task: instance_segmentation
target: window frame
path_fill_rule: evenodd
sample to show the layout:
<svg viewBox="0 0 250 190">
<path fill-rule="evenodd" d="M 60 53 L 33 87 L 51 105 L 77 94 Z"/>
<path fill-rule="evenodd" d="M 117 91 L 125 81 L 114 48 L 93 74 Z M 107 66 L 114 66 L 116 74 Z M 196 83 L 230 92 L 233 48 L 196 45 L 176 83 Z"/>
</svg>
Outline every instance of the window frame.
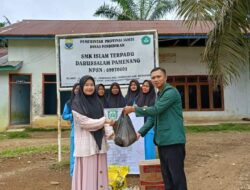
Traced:
<svg viewBox="0 0 250 190">
<path fill-rule="evenodd" d="M 167 82 L 173 86 L 175 87 L 178 86 L 184 86 L 185 108 L 182 109 L 185 111 L 224 111 L 224 89 L 222 84 L 218 84 L 220 85 L 221 97 L 221 108 L 214 108 L 213 101 L 213 95 L 214 81 L 210 80 L 208 75 L 175 75 L 171 76 L 171 74 L 168 78 Z M 192 86 L 196 86 L 197 92 L 197 99 L 196 97 L 197 104 L 197 108 L 193 109 L 190 109 L 189 106 L 189 96 L 188 87 L 192 85 Z M 204 85 L 208 85 L 209 95 L 209 108 L 202 108 L 201 105 L 201 86 Z M 190 78 L 193 77 L 197 79 L 196 82 L 188 82 L 188 78 Z M 182 77 L 183 78 L 184 76 L 185 80 L 182 82 L 178 82 L 175 80 Z M 207 77 L 207 82 L 203 81 L 200 81 L 201 76 L 202 77 Z"/>
<path fill-rule="evenodd" d="M 52 75 L 54 75 L 56 78 L 56 73 L 42 73 L 42 114 L 46 116 L 53 116 L 57 115 L 57 113 L 53 114 L 47 114 L 43 113 L 45 112 L 44 105 L 45 107 L 45 84 L 55 84 L 57 87 L 57 81 L 53 82 L 49 82 L 45 81 L 45 76 Z M 57 103 L 56 101 L 56 111 L 57 109 L 57 105 L 58 101 L 56 96 Z"/>
</svg>

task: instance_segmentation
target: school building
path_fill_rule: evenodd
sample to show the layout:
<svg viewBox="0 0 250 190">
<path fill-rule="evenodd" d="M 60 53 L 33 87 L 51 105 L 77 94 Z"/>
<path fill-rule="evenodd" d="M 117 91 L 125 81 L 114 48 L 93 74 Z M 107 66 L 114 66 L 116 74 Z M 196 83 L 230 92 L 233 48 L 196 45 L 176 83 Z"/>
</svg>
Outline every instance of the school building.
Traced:
<svg viewBox="0 0 250 190">
<path fill-rule="evenodd" d="M 0 49 L 0 131 L 4 131 L 8 128 L 14 128 L 26 126 L 39 127 L 48 127 L 57 126 L 57 118 L 56 111 L 57 107 L 56 86 L 56 58 L 55 35 L 60 34 L 74 34 L 116 32 L 127 31 L 150 30 L 158 30 L 159 58 L 159 65 L 167 70 L 168 78 L 168 82 L 176 87 L 180 92 L 182 97 L 185 121 L 191 120 L 195 121 L 234 120 L 239 120 L 250 117 L 250 68 L 241 71 L 241 78 L 228 86 L 218 85 L 214 87 L 213 81 L 209 80 L 207 65 L 201 63 L 201 54 L 205 45 L 209 29 L 197 27 L 191 30 L 187 29 L 180 21 L 124 21 L 102 20 L 24 20 L 22 21 L 0 29 L 0 39 L 4 39 L 8 40 L 8 49 Z M 61 95 L 62 109 L 65 102 L 69 97 L 70 92 L 63 92 Z"/>
</svg>

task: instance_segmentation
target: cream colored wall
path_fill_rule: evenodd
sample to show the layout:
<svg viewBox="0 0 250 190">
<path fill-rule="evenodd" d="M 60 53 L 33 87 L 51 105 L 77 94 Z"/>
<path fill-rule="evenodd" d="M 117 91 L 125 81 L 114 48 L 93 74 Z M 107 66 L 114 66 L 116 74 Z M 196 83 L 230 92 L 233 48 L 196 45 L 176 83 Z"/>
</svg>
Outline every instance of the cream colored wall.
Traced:
<svg viewBox="0 0 250 190">
<path fill-rule="evenodd" d="M 250 83 L 249 70 L 247 69 L 242 71 L 241 78 L 236 82 L 224 88 L 224 103 L 225 111 L 185 111 L 184 116 L 186 120 L 204 120 L 202 119 L 211 120 L 225 120 L 240 119 L 244 117 L 250 117 Z M 205 75 L 209 72 L 205 64 L 200 63 L 201 55 L 203 48 L 201 47 L 174 47 L 176 48 L 170 47 L 172 48 L 161 48 L 159 51 L 160 54 L 172 53 L 176 53 L 176 62 L 160 62 L 160 66 L 164 67 L 166 69 L 169 76 L 174 75 Z"/>
<path fill-rule="evenodd" d="M 169 76 L 174 75 L 206 75 L 207 73 L 207 69 L 205 65 L 200 63 L 201 55 L 203 48 L 201 47 L 176 47 L 174 48 L 160 48 L 159 50 L 159 54 L 170 53 L 176 54 L 176 62 L 171 62 L 171 58 L 170 60 L 166 62 L 162 62 L 160 58 L 160 66 L 166 69 L 167 73 Z"/>
<path fill-rule="evenodd" d="M 8 126 L 9 124 L 9 93 L 8 78 L 8 74 L 6 73 L 0 73 L 0 107 L 0 132 L 4 131 Z"/>
<path fill-rule="evenodd" d="M 31 116 L 33 121 L 37 115 L 41 115 L 43 111 L 42 108 L 42 73 L 56 73 L 55 62 L 55 49 L 54 40 L 11 40 L 9 43 L 9 48 L 8 52 L 9 56 L 9 60 L 23 60 L 23 67 L 19 71 L 19 73 L 23 73 L 32 74 L 32 94 L 31 98 L 32 112 Z"/>
<path fill-rule="evenodd" d="M 16 73 L 32 74 L 32 85 L 31 108 L 32 106 L 31 115 L 31 124 L 35 127 L 43 127 L 56 126 L 57 124 L 56 116 L 43 116 L 42 89 L 42 73 L 56 73 L 56 60 L 54 40 L 9 40 L 9 48 L 8 52 L 10 61 L 23 61 L 23 67 Z M 224 97 L 225 111 L 213 111 L 209 112 L 205 111 L 200 111 L 184 112 L 184 116 L 186 120 L 219 119 L 227 119 L 249 117 L 250 113 L 250 81 L 249 70 L 246 70 L 239 81 L 229 86 L 224 88 Z M 167 71 L 168 75 L 198 75 L 207 74 L 207 69 L 205 65 L 200 63 L 200 56 L 203 49 L 202 47 L 174 47 L 169 48 L 160 48 L 159 53 L 176 53 L 175 62 L 160 62 L 160 66 L 164 67 Z M 0 131 L 5 130 L 9 124 L 9 100 L 8 73 L 0 74 L 0 113 Z M 124 96 L 127 88 L 123 88 Z"/>
<path fill-rule="evenodd" d="M 23 61 L 23 67 L 17 72 L 19 73 L 28 74 L 32 74 L 32 80 L 31 93 L 32 91 L 31 100 L 31 125 L 43 126 L 56 125 L 56 116 L 43 116 L 43 110 L 42 87 L 42 73 L 56 73 L 56 68 L 55 64 L 56 59 L 55 50 L 55 44 L 54 40 L 9 40 L 9 47 L 8 49 L 9 61 L 13 61 L 18 60 Z M 47 118 L 45 122 L 44 118 Z"/>
</svg>

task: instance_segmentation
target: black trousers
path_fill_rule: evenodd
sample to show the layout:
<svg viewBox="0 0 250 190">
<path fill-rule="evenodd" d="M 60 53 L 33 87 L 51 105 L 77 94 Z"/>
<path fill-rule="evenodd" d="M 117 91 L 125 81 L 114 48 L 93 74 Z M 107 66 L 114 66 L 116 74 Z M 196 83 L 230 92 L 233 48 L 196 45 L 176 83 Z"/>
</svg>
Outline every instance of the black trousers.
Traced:
<svg viewBox="0 0 250 190">
<path fill-rule="evenodd" d="M 187 190 L 186 176 L 185 175 L 184 169 L 185 149 L 185 144 L 176 144 L 174 145 L 162 146 L 158 146 L 158 150 L 161 166 L 161 170 L 163 179 L 165 186 L 165 190 Z"/>
</svg>

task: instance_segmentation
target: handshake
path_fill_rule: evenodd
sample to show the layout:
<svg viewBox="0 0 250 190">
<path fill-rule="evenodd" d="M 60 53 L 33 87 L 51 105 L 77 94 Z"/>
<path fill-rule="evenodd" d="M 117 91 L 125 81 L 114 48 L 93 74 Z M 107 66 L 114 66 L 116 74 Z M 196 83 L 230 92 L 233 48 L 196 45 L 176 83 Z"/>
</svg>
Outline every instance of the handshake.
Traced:
<svg viewBox="0 0 250 190">
<path fill-rule="evenodd" d="M 106 118 L 105 121 L 104 125 L 105 124 L 107 124 L 111 126 L 114 126 L 116 121 L 115 121 L 111 119 Z"/>
<path fill-rule="evenodd" d="M 114 130 L 113 128 L 116 122 L 117 121 L 115 121 L 111 119 L 106 119 L 104 124 L 104 128 L 106 139 L 109 140 L 114 139 L 115 135 Z"/>
<path fill-rule="evenodd" d="M 127 106 L 123 108 L 123 112 L 126 116 L 127 115 L 130 113 L 135 112 L 135 107 L 133 106 Z"/>
</svg>

